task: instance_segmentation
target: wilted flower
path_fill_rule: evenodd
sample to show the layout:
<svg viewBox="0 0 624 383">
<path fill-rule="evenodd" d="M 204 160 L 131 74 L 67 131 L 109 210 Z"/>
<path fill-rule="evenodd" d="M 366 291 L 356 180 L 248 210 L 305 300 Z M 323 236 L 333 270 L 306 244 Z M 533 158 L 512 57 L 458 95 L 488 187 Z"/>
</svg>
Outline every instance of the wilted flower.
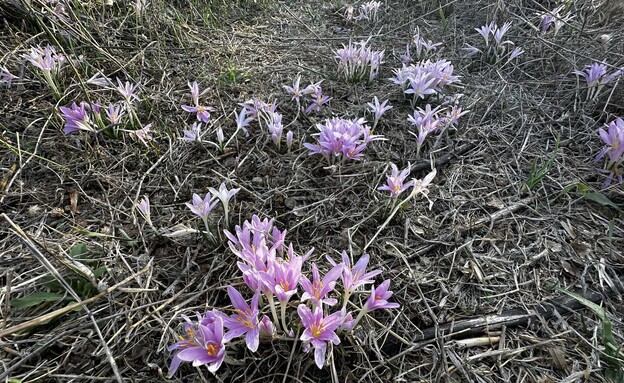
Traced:
<svg viewBox="0 0 624 383">
<path fill-rule="evenodd" d="M 390 163 L 392 170 L 391 174 L 387 176 L 387 185 L 382 186 L 377 189 L 382 190 L 390 191 L 392 198 L 397 198 L 401 193 L 409 188 L 413 185 L 413 181 L 405 182 L 405 179 L 410 175 L 410 169 L 409 162 L 407 167 L 400 172 L 395 164 Z"/>
<path fill-rule="evenodd" d="M 59 108 L 62 116 L 65 120 L 64 134 L 70 134 L 81 130 L 94 132 L 98 131 L 92 126 L 89 114 L 90 107 L 86 102 L 81 102 L 79 106 L 75 102 L 68 108 L 63 106 Z"/>
<path fill-rule="evenodd" d="M 560 13 L 564 8 L 566 6 L 562 5 L 549 12 L 545 12 L 540 15 L 541 19 L 540 30 L 543 32 L 547 32 L 552 27 L 550 26 L 554 27 L 554 35 L 558 35 L 557 34 L 561 27 L 574 17 L 569 11 L 564 17 Z"/>
<path fill-rule="evenodd" d="M 428 195 L 429 192 L 428 187 L 437 173 L 437 171 L 435 168 L 429 173 L 421 180 L 413 179 L 413 189 L 411 193 L 412 195 L 416 195 L 420 194 L 424 196 L 428 200 L 430 204 L 429 209 L 431 210 L 433 203 L 429 198 Z"/>
<path fill-rule="evenodd" d="M 142 128 L 135 131 L 134 132 L 135 135 L 137 139 L 143 143 L 146 147 L 148 146 L 147 141 L 151 141 L 153 137 L 152 137 L 150 132 L 152 125 L 151 123 L 146 125 Z"/>
<path fill-rule="evenodd" d="M 323 368 L 326 359 L 327 347 L 328 341 L 336 345 L 340 344 L 340 340 L 335 331 L 343 322 L 342 312 L 338 311 L 326 317 L 323 316 L 323 310 L 319 306 L 315 307 L 314 312 L 304 305 L 300 304 L 297 309 L 299 315 L 305 328 L 303 333 L 300 338 L 304 342 L 310 342 L 315 350 L 315 362 L 318 368 Z"/>
<path fill-rule="evenodd" d="M 148 197 L 144 196 L 139 203 L 136 204 L 136 207 L 147 222 L 151 225 L 151 219 L 150 202 Z"/>
</svg>

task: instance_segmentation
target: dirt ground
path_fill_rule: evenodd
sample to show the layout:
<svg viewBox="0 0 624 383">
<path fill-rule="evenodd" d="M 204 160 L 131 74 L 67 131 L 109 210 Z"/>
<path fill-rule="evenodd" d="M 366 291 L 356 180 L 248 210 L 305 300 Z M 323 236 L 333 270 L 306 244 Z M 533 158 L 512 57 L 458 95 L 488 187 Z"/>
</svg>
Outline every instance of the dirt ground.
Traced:
<svg viewBox="0 0 624 383">
<path fill-rule="evenodd" d="M 0 4 L 0 65 L 16 76 L 10 87 L 0 84 L 0 380 L 7 382 L 59 381 L 312 382 L 624 382 L 622 275 L 624 271 L 624 188 L 616 180 L 606 188 L 602 161 L 593 162 L 603 145 L 597 130 L 624 113 L 624 78 L 615 79 L 591 100 L 582 78 L 573 73 L 595 62 L 606 62 L 611 72 L 624 66 L 624 7 L 620 1 L 569 0 L 565 1 L 383 0 L 376 20 L 347 20 L 345 13 L 352 4 L 357 15 L 360 4 L 329 0 L 149 1 L 138 10 L 134 1 L 67 2 L 64 17 L 55 16 L 50 5 L 12 0 Z M 199 221 L 184 204 L 222 183 L 241 189 L 230 203 L 230 221 L 237 226 L 254 216 L 273 218 L 299 255 L 314 248 L 311 258 L 324 274 L 330 267 L 324 256 L 371 254 L 370 267 L 383 270 L 376 283 L 388 278 L 400 309 L 371 311 L 336 347 L 323 370 L 315 367 L 313 354 L 303 352 L 301 341 L 283 336 L 261 344 L 257 352 L 249 352 L 240 338 L 228 345 L 227 360 L 215 374 L 185 362 L 170 379 L 166 374 L 185 315 L 230 307 L 225 286 L 244 287 L 236 259 L 222 233 L 224 222 L 221 206 L 208 218 L 217 240 L 211 241 L 199 234 L 171 237 L 161 235 L 182 226 L 196 228 Z M 414 129 L 406 119 L 415 109 L 391 80 L 417 26 L 423 38 L 442 44 L 429 55 L 432 60 L 449 59 L 461 83 L 449 86 L 449 95 L 460 94 L 464 115 L 456 128 L 430 134 L 418 156 Z M 87 81 L 98 74 L 139 84 L 136 118 L 152 125 L 152 140 L 145 145 L 129 133 L 114 137 L 86 132 L 64 135 L 59 107 L 83 100 L 111 100 L 115 91 Z M 319 155 L 310 156 L 302 143 L 315 142 L 316 125 L 333 116 L 373 120 L 366 104 L 375 96 L 392 104 L 373 132 L 386 140 L 370 142 L 362 159 L 331 166 Z M 275 147 L 269 136 L 252 121 L 248 136 L 237 130 L 233 111 L 250 98 L 276 102 L 294 138 L 291 151 Z M 348 83 L 340 72 L 333 52 L 352 41 L 363 41 L 385 53 L 378 77 L 369 83 Z M 428 198 L 413 198 L 387 222 L 391 209 L 389 194 L 376 189 L 385 183 L 390 163 L 412 168 L 412 176 L 420 179 L 437 168 Z M 208 143 L 188 143 L 180 139 L 196 118 L 179 107 L 190 102 L 188 81 L 209 89 L 201 100 L 214 109 L 204 137 L 214 142 L 219 126 L 230 144 L 222 151 Z M 490 62 L 479 55 L 467 57 L 466 45 L 483 47 L 483 38 L 474 30 L 491 21 L 512 24 L 505 37 L 525 52 L 511 62 Z M 32 46 L 53 44 L 77 62 L 65 66 L 58 79 L 62 95 L 59 99 L 24 57 Z M 300 74 L 304 84 L 321 81 L 324 93 L 334 98 L 319 112 L 301 114 L 284 89 Z M 540 15 L 562 4 L 572 17 L 557 31 L 540 31 Z M 150 197 L 152 226 L 146 223 L 134 206 L 144 196 Z M 85 302 L 77 305 L 69 287 Z M 364 303 L 368 289 L 354 297 Z"/>
</svg>

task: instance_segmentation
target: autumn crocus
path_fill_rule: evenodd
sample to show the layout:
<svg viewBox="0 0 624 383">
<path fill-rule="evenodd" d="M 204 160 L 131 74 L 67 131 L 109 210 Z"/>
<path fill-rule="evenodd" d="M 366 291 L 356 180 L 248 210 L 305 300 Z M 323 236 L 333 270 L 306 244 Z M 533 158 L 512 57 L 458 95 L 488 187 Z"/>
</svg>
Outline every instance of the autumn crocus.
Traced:
<svg viewBox="0 0 624 383">
<path fill-rule="evenodd" d="M 214 110 L 213 108 L 204 106 L 199 103 L 199 97 L 205 94 L 209 90 L 206 89 L 200 93 L 197 82 L 195 81 L 192 83 L 187 83 L 191 91 L 191 97 L 193 101 L 194 105 L 182 105 L 181 108 L 186 111 L 192 113 L 196 113 L 196 117 L 198 121 L 202 121 L 204 123 L 208 123 L 210 119 L 210 112 Z"/>
<path fill-rule="evenodd" d="M 343 269 L 341 277 L 344 289 L 343 308 L 344 309 L 352 293 L 355 292 L 358 287 L 368 284 L 374 283 L 373 278 L 381 273 L 383 271 L 377 269 L 369 272 L 365 272 L 369 261 L 369 255 L 364 253 L 352 268 L 351 261 L 346 251 L 343 251 L 341 255 Z M 328 261 L 333 265 L 337 265 L 335 261 L 329 256 L 327 256 Z"/>
<path fill-rule="evenodd" d="M 365 314 L 371 311 L 379 309 L 388 309 L 397 308 L 401 306 L 397 303 L 387 301 L 393 295 L 393 291 L 389 291 L 390 280 L 384 280 L 378 287 L 372 286 L 371 290 L 371 294 L 360 311 L 358 315 L 353 324 L 353 328 Z"/>
<path fill-rule="evenodd" d="M 303 304 L 298 306 L 297 311 L 305 328 L 303 333 L 300 338 L 303 342 L 311 344 L 314 349 L 315 363 L 320 370 L 325 363 L 328 343 L 330 342 L 336 345 L 340 344 L 340 339 L 334 331 L 343 323 L 342 311 L 337 311 L 324 318 L 322 307 L 316 306 L 313 313 L 309 308 Z"/>
<path fill-rule="evenodd" d="M 300 99 L 303 95 L 302 89 L 300 89 L 300 87 L 301 75 L 299 74 L 295 80 L 292 87 L 291 86 L 283 85 L 283 88 L 292 96 L 292 100 L 296 101 L 296 102 L 299 106 L 300 102 Z"/>
<path fill-rule="evenodd" d="M 594 161 L 598 161 L 606 155 L 608 159 L 605 172 L 609 172 L 609 176 L 605 182 L 605 186 L 610 185 L 614 176 L 618 179 L 619 183 L 623 182 L 624 169 L 622 167 L 624 160 L 624 120 L 618 118 L 607 125 L 607 130 L 599 128 L 599 135 L 606 146 L 599 152 Z"/>
<path fill-rule="evenodd" d="M 121 94 L 128 105 L 131 105 L 133 100 L 140 101 L 139 97 L 135 93 L 140 84 L 140 82 L 133 85 L 128 81 L 125 82 L 125 84 L 117 77 L 118 86 L 116 87 L 117 91 Z"/>
<path fill-rule="evenodd" d="M 126 112 L 121 109 L 121 105 L 116 105 L 110 102 L 109 107 L 105 109 L 105 113 L 111 125 L 118 125 L 121 121 L 121 119 L 125 113 Z"/>
<path fill-rule="evenodd" d="M 74 102 L 69 108 L 61 106 L 59 109 L 63 118 L 65 119 L 65 126 L 63 130 L 64 134 L 70 134 L 81 130 L 86 131 L 95 132 L 97 131 L 93 126 L 90 119 L 89 112 L 90 107 L 87 103 L 81 102 L 79 105 Z"/>
<path fill-rule="evenodd" d="M 139 129 L 133 132 L 136 138 L 141 142 L 147 147 L 149 147 L 148 146 L 147 142 L 152 140 L 153 138 L 151 134 L 151 132 L 152 124 L 150 123 Z"/>
<path fill-rule="evenodd" d="M 304 291 L 300 301 L 311 300 L 315 306 L 320 306 L 324 303 L 330 306 L 336 305 L 337 301 L 335 298 L 327 298 L 326 295 L 334 289 L 337 280 L 340 276 L 342 272 L 343 267 L 342 263 L 335 266 L 321 279 L 318 268 L 315 263 L 312 263 L 312 270 L 313 278 L 311 282 L 303 273 L 300 279 L 300 283 Z"/>
<path fill-rule="evenodd" d="M 369 110 L 373 113 L 374 117 L 374 122 L 371 130 L 374 130 L 378 123 L 382 115 L 387 111 L 394 107 L 387 104 L 389 100 L 384 100 L 381 104 L 378 99 L 375 95 L 373 102 L 367 103 Z"/>
<path fill-rule="evenodd" d="M 200 217 L 204 223 L 207 232 L 210 233 L 207 219 L 209 214 L 218 202 L 218 200 L 212 197 L 210 193 L 208 193 L 202 198 L 197 194 L 193 194 L 192 203 L 186 203 L 186 204 L 192 212 Z"/>
<path fill-rule="evenodd" d="M 200 123 L 194 122 L 190 129 L 186 130 L 188 129 L 183 130 L 184 137 L 182 137 L 182 140 L 188 142 L 201 142 L 201 132 L 202 124 Z"/>
<path fill-rule="evenodd" d="M 413 185 L 413 181 L 405 182 L 405 179 L 409 176 L 410 172 L 410 167 L 409 162 L 407 167 L 399 172 L 398 167 L 392 163 L 390 164 L 392 169 L 391 174 L 387 176 L 387 185 L 384 185 L 378 188 L 378 190 L 382 190 L 389 191 L 393 199 L 395 199 L 404 191 L 408 189 Z"/>
<path fill-rule="evenodd" d="M 224 211 L 225 225 L 227 229 L 229 226 L 229 221 L 228 217 L 229 209 L 229 200 L 236 194 L 240 191 L 240 188 L 236 188 L 234 189 L 228 190 L 224 182 L 219 186 L 219 191 L 211 187 L 209 189 L 210 193 L 221 201 Z"/>
<path fill-rule="evenodd" d="M 196 367 L 207 364 L 210 372 L 215 373 L 221 365 L 225 357 L 225 346 L 226 340 L 224 337 L 223 315 L 208 315 L 198 323 L 192 322 L 189 318 L 185 318 L 187 322 L 184 330 L 185 334 L 179 337 L 179 341 L 167 349 L 170 351 L 179 350 L 173 358 L 169 370 L 170 378 L 176 371 L 182 361 L 193 362 L 193 366 Z"/>
<path fill-rule="evenodd" d="M 255 293 L 251 302 L 251 306 L 247 303 L 238 290 L 228 285 L 227 292 L 229 297 L 234 308 L 235 314 L 228 318 L 224 319 L 224 324 L 228 331 L 224 338 L 228 341 L 245 334 L 245 342 L 248 348 L 253 352 L 257 351 L 259 344 L 259 325 L 258 316 L 259 312 L 258 308 L 259 292 Z"/>
</svg>

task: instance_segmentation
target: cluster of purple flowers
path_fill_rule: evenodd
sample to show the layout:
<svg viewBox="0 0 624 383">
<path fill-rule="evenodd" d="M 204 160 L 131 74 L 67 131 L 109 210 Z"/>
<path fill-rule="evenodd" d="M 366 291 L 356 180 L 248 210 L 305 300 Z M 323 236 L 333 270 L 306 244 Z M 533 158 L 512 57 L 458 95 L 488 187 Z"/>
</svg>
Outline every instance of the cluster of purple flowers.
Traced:
<svg viewBox="0 0 624 383">
<path fill-rule="evenodd" d="M 389 80 L 400 86 L 404 93 L 413 95 L 413 105 L 419 99 L 424 99 L 430 95 L 441 94 L 444 87 L 452 83 L 460 82 L 458 76 L 453 75 L 453 66 L 451 62 L 446 60 L 438 60 L 434 62 L 427 60 L 416 65 L 414 64 L 397 69 L 394 70 L 395 76 Z"/>
<path fill-rule="evenodd" d="M 53 91 L 58 98 L 60 94 L 56 78 L 63 66 L 67 63 L 67 59 L 65 55 L 57 53 L 55 48 L 49 45 L 41 49 L 41 46 L 31 47 L 29 54 L 24 54 L 23 57 L 35 67 L 39 69 L 45 81 Z"/>
<path fill-rule="evenodd" d="M 275 101 L 268 103 L 254 98 L 242 104 L 243 109 L 237 119 L 237 126 L 241 129 L 255 119 L 257 119 L 261 128 L 265 125 L 267 132 L 276 146 L 280 151 L 282 138 L 284 133 L 283 116 L 281 113 L 277 112 L 277 102 Z M 292 145 L 293 133 L 289 130 L 286 134 L 287 145 L 290 150 L 291 145 Z M 245 117 L 249 114 L 249 118 Z"/>
<path fill-rule="evenodd" d="M 587 100 L 592 100 L 598 97 L 603 87 L 623 74 L 624 68 L 615 71 L 609 74 L 607 65 L 603 63 L 594 63 L 587 66 L 582 70 L 573 70 L 574 74 L 585 79 L 587 86 Z"/>
<path fill-rule="evenodd" d="M 321 85 L 322 81 L 311 83 L 309 85 L 302 89 L 300 85 L 301 79 L 301 75 L 298 75 L 293 84 L 293 86 L 283 85 L 284 89 L 292 96 L 292 100 L 297 103 L 298 107 L 303 108 L 304 113 L 308 114 L 313 111 L 321 111 L 322 106 L 328 103 L 332 98 L 324 94 Z"/>
<path fill-rule="evenodd" d="M 606 125 L 607 129 L 599 129 L 599 136 L 606 145 L 598 154 L 594 161 L 598 161 L 606 155 L 608 159 L 606 162 L 605 170 L 608 174 L 608 178 L 605 182 L 605 186 L 609 186 L 615 176 L 620 184 L 624 182 L 624 119 L 618 118 Z"/>
<path fill-rule="evenodd" d="M 339 158 L 342 162 L 344 159 L 357 160 L 363 158 L 363 153 L 368 143 L 377 140 L 381 140 L 384 138 L 379 135 L 373 135 L 369 126 L 365 124 L 365 120 L 363 118 L 351 120 L 340 118 L 326 119 L 325 124 L 316 124 L 319 131 L 317 144 L 304 143 L 305 147 L 310 150 L 310 155 L 321 154 L 330 161 L 334 158 Z"/>
<path fill-rule="evenodd" d="M 355 10 L 353 6 L 349 6 L 347 7 L 344 15 L 347 22 L 357 21 L 361 21 L 365 20 L 371 22 L 378 22 L 378 12 L 382 4 L 378 1 L 369 1 L 364 3 L 360 4 L 359 11 L 359 15 L 353 15 Z"/>
<path fill-rule="evenodd" d="M 486 61 L 490 63 L 497 63 L 506 58 L 505 65 L 525 52 L 519 47 L 517 47 L 512 50 L 509 49 L 515 45 L 511 40 L 504 40 L 505 35 L 511 27 L 511 22 L 505 22 L 500 28 L 495 22 L 491 22 L 475 29 L 483 38 L 485 42 L 485 47 L 483 50 L 470 45 L 463 49 L 469 57 L 481 53 Z M 492 41 L 490 41 L 490 36 L 492 36 Z"/>
<path fill-rule="evenodd" d="M 381 64 L 383 63 L 384 51 L 375 51 L 366 46 L 367 41 L 363 41 L 355 43 L 350 41 L 348 45 L 343 45 L 343 48 L 337 50 L 334 57 L 338 60 L 338 69 L 343 72 L 347 81 L 354 82 L 359 82 L 363 81 L 370 82 L 376 78 Z"/>
<path fill-rule="evenodd" d="M 433 108 L 430 104 L 426 104 L 424 109 L 420 108 L 415 109 L 413 114 L 408 116 L 408 122 L 417 129 L 417 156 L 419 156 L 422 145 L 429 134 L 436 131 L 449 127 L 456 127 L 460 117 L 468 113 L 470 111 L 464 111 L 458 103 L 451 100 Z M 444 106 L 444 110 L 440 108 Z"/>
<path fill-rule="evenodd" d="M 257 351 L 261 339 L 272 339 L 279 330 L 287 337 L 294 337 L 296 327 L 304 329 L 300 337 L 305 352 L 314 347 L 314 359 L 318 368 L 323 368 L 327 357 L 329 343 L 337 345 L 341 342 L 337 332 L 352 330 L 366 313 L 379 309 L 400 307 L 399 305 L 388 301 L 392 294 L 389 290 L 390 281 L 386 280 L 376 287 L 372 285 L 370 295 L 360 309 L 356 320 L 347 309 L 347 304 L 352 294 L 361 287 L 375 283 L 373 278 L 382 270 L 365 271 L 370 258 L 365 253 L 353 266 L 346 252 L 342 252 L 342 262 L 338 263 L 328 256 L 332 268 L 322 277 L 316 263 L 311 264 L 312 277 L 311 281 L 302 271 L 303 266 L 312 254 L 313 249 L 301 256 L 295 253 L 292 244 L 285 245 L 286 230 L 282 231 L 275 227 L 273 220 L 261 219 L 254 215 L 250 221 L 246 221 L 233 232 L 225 231 L 231 251 L 241 260 L 237 263 L 243 276 L 243 280 L 253 295 L 249 304 L 237 289 L 228 285 L 227 292 L 233 307 L 231 315 L 215 310 L 207 312 L 202 316 L 198 314 L 196 322 L 185 316 L 184 332 L 175 344 L 169 347 L 170 351 L 179 350 L 173 357 L 169 371 L 170 376 L 174 374 L 181 362 L 192 362 L 194 366 L 208 365 L 210 371 L 215 372 L 225 359 L 226 344 L 236 338 L 244 336 L 247 347 L 252 352 Z M 299 299 L 301 303 L 297 306 L 298 321 L 286 311 L 291 307 L 288 303 L 296 294 L 300 294 Z M 338 303 L 337 297 L 342 300 L 341 308 L 326 315 L 327 310 Z M 339 278 L 342 283 L 342 294 L 335 294 Z M 280 313 L 278 317 L 274 297 L 280 303 Z M 270 312 L 272 320 L 265 313 Z M 265 302 L 264 308 L 259 304 Z"/>
<path fill-rule="evenodd" d="M 411 196 L 420 194 L 429 200 L 430 208 L 432 207 L 433 203 L 428 197 L 429 192 L 428 187 L 437 173 L 436 169 L 433 170 L 421 180 L 417 179 L 413 179 L 407 182 L 405 182 L 410 173 L 410 164 L 404 169 L 400 171 L 395 164 L 391 163 L 391 173 L 387 175 L 386 184 L 378 188 L 377 190 L 389 191 L 394 204 L 396 205 L 398 197 L 405 191 L 412 187 L 412 191 Z"/>
<path fill-rule="evenodd" d="M 432 51 L 442 44 L 443 43 L 434 43 L 430 40 L 427 40 L 422 36 L 418 27 L 416 27 L 413 34 L 412 41 L 406 46 L 406 50 L 405 54 L 401 55 L 401 60 L 404 65 L 409 65 L 412 61 L 412 45 L 415 49 L 415 55 L 417 60 L 421 60 Z"/>
</svg>

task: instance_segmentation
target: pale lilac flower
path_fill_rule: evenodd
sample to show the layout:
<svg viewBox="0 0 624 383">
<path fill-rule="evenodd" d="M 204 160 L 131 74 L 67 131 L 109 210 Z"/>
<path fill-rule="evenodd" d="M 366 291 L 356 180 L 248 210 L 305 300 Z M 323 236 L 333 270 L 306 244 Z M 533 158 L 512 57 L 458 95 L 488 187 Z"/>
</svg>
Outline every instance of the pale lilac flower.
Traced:
<svg viewBox="0 0 624 383">
<path fill-rule="evenodd" d="M 201 132 L 202 124 L 200 123 L 194 122 L 190 130 L 183 130 L 184 137 L 182 137 L 182 140 L 189 142 L 201 142 Z"/>
<path fill-rule="evenodd" d="M 63 130 L 64 134 L 70 134 L 81 130 L 85 131 L 96 132 L 97 130 L 92 126 L 89 114 L 89 105 L 83 101 L 78 106 L 74 101 L 70 108 L 62 106 L 59 108 L 62 116 L 65 120 L 65 126 Z"/>
<path fill-rule="evenodd" d="M 148 147 L 147 141 L 151 141 L 153 138 L 150 131 L 152 126 L 151 122 L 150 124 L 145 125 L 144 127 L 133 132 L 134 133 L 136 138 L 140 141 L 147 147 Z"/>
<path fill-rule="evenodd" d="M 597 97 L 601 91 L 603 87 L 618 77 L 622 75 L 624 69 L 617 70 L 609 75 L 607 72 L 607 65 L 603 63 L 595 63 L 585 67 L 582 71 L 577 70 L 573 71 L 574 74 L 584 78 L 587 84 L 588 91 L 587 94 L 587 99 L 593 99 Z"/>
<path fill-rule="evenodd" d="M 280 144 L 283 133 L 282 114 L 275 112 L 269 114 L 267 126 L 267 130 L 271 135 L 271 139 L 277 147 L 279 151 L 280 148 Z"/>
<path fill-rule="evenodd" d="M 121 119 L 125 113 L 126 112 L 121 109 L 121 105 L 115 105 L 111 103 L 110 103 L 107 109 L 105 109 L 105 113 L 111 125 L 116 125 L 120 123 Z"/>
<path fill-rule="evenodd" d="M 140 84 L 140 82 L 134 85 L 133 85 L 127 80 L 124 85 L 118 77 L 117 79 L 118 85 L 116 88 L 118 92 L 122 95 L 127 103 L 131 104 L 133 99 L 139 101 L 140 101 L 139 97 L 135 93 Z"/>
<path fill-rule="evenodd" d="M 438 106 L 432 109 L 430 104 L 427 104 L 424 110 L 419 108 L 413 112 L 413 115 L 408 116 L 408 121 L 418 129 L 417 140 L 417 157 L 420 153 L 420 149 L 426 137 L 431 133 L 441 127 L 441 120 L 438 116 L 438 110 L 441 106 Z"/>
<path fill-rule="evenodd" d="M 292 131 L 288 131 L 286 135 L 286 138 L 287 150 L 290 152 L 292 148 L 293 140 L 293 133 Z"/>
<path fill-rule="evenodd" d="M 408 167 L 399 172 L 398 168 L 394 163 L 390 163 L 392 170 L 391 174 L 387 176 L 387 185 L 382 186 L 377 189 L 380 190 L 385 190 L 390 192 L 392 198 L 396 198 L 404 191 L 413 186 L 413 181 L 405 182 L 405 179 L 409 176 L 410 172 L 410 166 L 408 162 Z"/>
<path fill-rule="evenodd" d="M 364 20 L 376 22 L 378 21 L 378 11 L 381 6 L 381 2 L 377 1 L 368 1 L 360 5 L 359 11 L 359 15 L 355 17 L 355 20 L 358 21 Z"/>
<path fill-rule="evenodd" d="M 255 119 L 252 117 L 248 117 L 246 116 L 248 111 L 248 109 L 244 108 L 242 108 L 240 112 L 237 114 L 235 113 L 236 118 L 237 130 L 241 130 L 247 135 L 249 134 L 247 129 L 245 128 Z"/>
<path fill-rule="evenodd" d="M 326 298 L 326 295 L 334 289 L 337 280 L 341 274 L 344 266 L 341 264 L 334 266 L 321 280 L 319 271 L 315 263 L 312 263 L 312 268 L 313 280 L 311 281 L 303 274 L 301 275 L 300 282 L 304 292 L 301 298 L 301 301 L 311 300 L 315 306 L 320 306 L 324 303 L 330 306 L 336 305 L 337 301 L 335 298 Z"/>
<path fill-rule="evenodd" d="M 227 227 L 229 227 L 229 221 L 228 217 L 229 209 L 229 200 L 236 194 L 240 191 L 240 188 L 236 188 L 234 189 L 228 190 L 224 182 L 220 186 L 218 191 L 210 186 L 209 190 L 214 196 L 220 200 L 224 209 L 225 225 Z"/>
<path fill-rule="evenodd" d="M 203 96 L 209 89 L 203 90 L 200 94 L 197 82 L 195 81 L 192 83 L 188 83 L 191 93 L 191 97 L 193 101 L 194 105 L 182 105 L 181 108 L 186 111 L 192 113 L 196 113 L 196 117 L 198 121 L 202 121 L 204 123 L 208 123 L 210 119 L 210 112 L 214 110 L 213 108 L 204 106 L 199 103 L 199 97 Z"/>
<path fill-rule="evenodd" d="M 388 300 L 393 294 L 393 292 L 388 290 L 390 284 L 390 280 L 384 280 L 376 289 L 373 284 L 373 286 L 371 289 L 371 294 L 367 300 L 365 304 L 363 309 L 367 311 L 367 312 L 378 309 L 388 309 L 401 307 L 398 303 L 388 302 Z"/>
<path fill-rule="evenodd" d="M 448 110 L 447 111 L 447 115 L 446 117 L 448 120 L 453 126 L 457 126 L 460 117 L 470 112 L 470 110 L 463 111 L 461 107 L 456 105 L 454 105 Z"/>
<path fill-rule="evenodd" d="M 173 358 L 169 370 L 170 377 L 174 374 L 182 361 L 193 362 L 193 366 L 196 367 L 207 364 L 210 372 L 215 373 L 221 365 L 225 357 L 225 344 L 223 322 L 223 314 L 210 314 L 206 313 L 206 318 L 199 323 L 195 323 L 186 318 L 187 322 L 185 325 L 185 335 L 180 337 L 179 341 L 167 349 L 170 351 L 179 350 Z"/>
<path fill-rule="evenodd" d="M 607 130 L 599 129 L 599 133 L 600 137 L 607 146 L 601 150 L 594 160 L 597 161 L 601 159 L 607 153 L 611 162 L 616 162 L 621 161 L 624 153 L 624 120 L 618 118 L 607 125 Z"/>
<path fill-rule="evenodd" d="M 217 142 L 218 142 L 221 149 L 222 151 L 224 148 L 224 143 L 225 139 L 223 130 L 221 126 L 219 126 L 218 128 L 217 126 L 216 132 Z"/>
<path fill-rule="evenodd" d="M 58 71 L 61 67 L 66 61 L 65 56 L 57 54 L 55 48 L 49 45 L 47 45 L 44 49 L 39 46 L 30 48 L 30 54 L 24 56 L 24 58 L 30 62 L 34 66 L 40 69 L 44 72 L 49 73 L 53 71 Z"/>
<path fill-rule="evenodd" d="M 203 199 L 197 194 L 194 193 L 192 199 L 192 203 L 186 203 L 187 207 L 195 214 L 199 216 L 202 220 L 206 220 L 210 212 L 211 212 L 218 202 L 217 198 L 212 198 L 211 194 L 207 193 Z"/>
<path fill-rule="evenodd" d="M 209 90 L 209 88 L 204 89 L 200 94 L 198 84 L 195 80 L 193 83 L 188 83 L 191 93 L 191 95 L 194 105 L 197 106 L 199 105 L 199 97 L 200 97 L 206 94 Z"/>
<path fill-rule="evenodd" d="M 420 31 L 418 27 L 415 27 L 414 34 L 412 40 L 413 43 L 416 47 L 416 55 L 419 60 L 424 53 L 428 54 L 443 43 L 434 43 L 430 40 L 426 40 L 420 35 Z"/>
<path fill-rule="evenodd" d="M 140 202 L 139 202 L 135 205 L 136 207 L 147 222 L 151 225 L 151 217 L 150 202 L 148 196 L 144 196 L 141 200 Z"/>
<path fill-rule="evenodd" d="M 350 41 L 348 45 L 343 45 L 343 48 L 337 50 L 334 57 L 338 60 L 338 69 L 343 72 L 347 81 L 355 82 L 364 81 L 371 81 L 376 78 L 380 65 L 383 63 L 384 51 L 373 51 L 370 47 L 366 47 L 367 41 L 362 41 L 355 44 Z"/>
<path fill-rule="evenodd" d="M 19 77 L 12 74 L 4 67 L 0 67 L 0 84 L 4 83 L 5 85 L 6 83 L 8 89 L 9 87 L 10 89 L 13 79 L 15 79 Z"/>
<path fill-rule="evenodd" d="M 413 179 L 413 189 L 411 193 L 415 195 L 421 194 L 423 196 L 428 200 L 430 205 L 429 207 L 430 211 L 434 203 L 428 198 L 429 191 L 428 187 L 437 173 L 437 169 L 434 169 L 429 173 L 421 180 Z"/>
<path fill-rule="evenodd" d="M 224 324 L 228 331 L 225 336 L 225 340 L 228 341 L 240 336 L 245 335 L 245 341 L 249 350 L 253 352 L 257 351 L 259 344 L 259 325 L 258 316 L 259 312 L 258 308 L 259 292 L 255 293 L 252 299 L 251 306 L 247 303 L 238 290 L 228 285 L 227 292 L 236 313 L 232 316 L 224 319 Z"/>
<path fill-rule="evenodd" d="M 494 39 L 497 44 L 500 44 L 502 41 L 502 39 L 511 26 L 511 22 L 507 21 L 501 27 L 497 28 L 492 32 L 494 36 Z"/>
<path fill-rule="evenodd" d="M 356 291 L 357 288 L 364 285 L 374 283 L 373 278 L 381 273 L 382 271 L 378 269 L 366 272 L 369 260 L 369 255 L 364 253 L 352 268 L 351 261 L 346 251 L 343 251 L 341 255 L 343 268 L 341 279 L 342 279 L 343 287 L 346 295 L 344 305 L 346 305 L 346 301 L 351 294 Z M 338 265 L 330 256 L 326 256 L 327 260 L 334 266 Z"/>
<path fill-rule="evenodd" d="M 490 33 L 494 34 L 497 28 L 496 23 L 492 22 L 488 23 L 490 24 L 486 24 L 479 28 L 475 28 L 475 29 L 484 39 L 487 47 L 488 45 L 489 47 L 489 37 Z"/>
<path fill-rule="evenodd" d="M 283 87 L 288 93 L 292 95 L 292 100 L 295 100 L 298 104 L 300 103 L 300 99 L 303 95 L 302 91 L 300 88 L 301 75 L 299 73 L 296 78 L 294 83 L 292 87 L 291 86 L 283 85 Z"/>
<path fill-rule="evenodd" d="M 380 104 L 379 100 L 375 95 L 373 102 L 367 103 L 371 112 L 374 114 L 374 118 L 373 129 L 377 124 L 383 114 L 394 107 L 387 104 L 389 100 L 385 100 Z"/>
<path fill-rule="evenodd" d="M 518 47 L 516 47 L 510 54 L 508 59 L 507 62 L 509 62 L 519 56 L 524 53 L 524 50 L 522 48 Z"/>
<path fill-rule="evenodd" d="M 561 27 L 565 25 L 565 24 L 574 17 L 569 11 L 564 17 L 560 13 L 564 8 L 563 4 L 549 12 L 542 13 L 540 16 L 541 18 L 540 30 L 543 32 L 547 32 L 553 25 L 554 29 L 554 35 L 558 35 L 557 34 Z"/>
<path fill-rule="evenodd" d="M 323 105 L 326 104 L 334 98 L 324 95 L 321 86 L 315 86 L 310 93 L 306 93 L 306 100 L 309 104 L 304 111 L 306 114 L 312 112 L 310 111 L 315 111 L 320 112 Z"/>
<path fill-rule="evenodd" d="M 315 348 L 315 362 L 318 368 L 323 368 L 326 359 L 327 347 L 327 343 L 330 342 L 336 345 L 340 344 L 340 340 L 335 331 L 343 322 L 342 312 L 338 311 L 326 317 L 323 316 L 323 310 L 319 306 L 315 307 L 314 312 L 302 304 L 298 306 L 297 311 L 301 319 L 305 329 L 300 338 L 303 342 L 309 342 Z"/>
</svg>

